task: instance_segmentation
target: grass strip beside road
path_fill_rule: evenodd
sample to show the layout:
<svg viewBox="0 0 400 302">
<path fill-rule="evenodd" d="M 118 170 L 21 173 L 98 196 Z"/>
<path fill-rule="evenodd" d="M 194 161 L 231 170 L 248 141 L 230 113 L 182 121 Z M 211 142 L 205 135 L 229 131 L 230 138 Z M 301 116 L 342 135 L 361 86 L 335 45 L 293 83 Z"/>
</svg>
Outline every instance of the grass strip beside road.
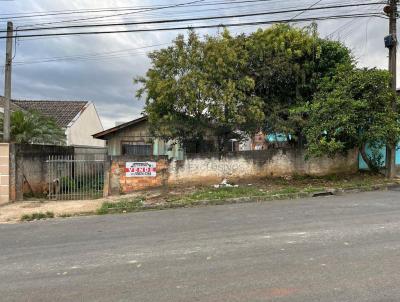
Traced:
<svg viewBox="0 0 400 302">
<path fill-rule="evenodd" d="M 333 175 L 324 177 L 296 176 L 288 178 L 268 178 L 251 181 L 238 181 L 235 186 L 229 187 L 200 186 L 188 188 L 176 187 L 171 187 L 168 192 L 161 191 L 154 196 L 154 191 L 143 191 L 141 195 L 125 196 L 112 200 L 107 200 L 99 205 L 97 210 L 83 211 L 79 209 L 79 205 L 75 208 L 58 209 L 57 214 L 52 214 L 50 208 L 43 207 L 42 212 L 23 215 L 19 220 L 24 221 L 29 221 L 45 219 L 56 217 L 67 218 L 66 217 L 98 214 L 99 215 L 136 212 L 143 211 L 188 207 L 235 203 L 257 202 L 327 195 L 361 191 L 384 190 L 391 184 L 398 184 L 381 176 L 367 173 L 358 173 L 353 175 Z"/>
<path fill-rule="evenodd" d="M 386 189 L 389 184 L 393 184 L 393 182 L 380 176 L 370 175 L 360 175 L 358 173 L 356 177 L 341 177 L 337 176 L 319 177 L 299 177 L 287 180 L 275 179 L 274 186 L 266 187 L 259 184 L 253 185 L 252 184 L 242 185 L 238 187 L 224 187 L 220 188 L 208 187 L 199 188 L 193 192 L 185 194 L 185 193 L 173 196 L 167 196 L 163 199 L 156 202 L 149 203 L 145 196 L 133 198 L 123 198 L 116 202 L 105 202 L 97 212 L 99 215 L 118 213 L 125 213 L 152 210 L 159 210 L 173 208 L 234 203 L 240 203 L 256 201 L 266 201 L 284 199 L 290 199 L 328 194 L 341 194 L 347 191 L 366 191 Z"/>
</svg>

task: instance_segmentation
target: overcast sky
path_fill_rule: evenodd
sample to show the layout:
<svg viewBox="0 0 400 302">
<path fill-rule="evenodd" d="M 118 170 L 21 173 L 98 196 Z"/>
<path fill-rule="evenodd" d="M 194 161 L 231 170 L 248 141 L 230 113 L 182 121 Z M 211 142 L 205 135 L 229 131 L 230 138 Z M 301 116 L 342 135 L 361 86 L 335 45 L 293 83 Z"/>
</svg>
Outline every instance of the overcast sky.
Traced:
<svg viewBox="0 0 400 302">
<path fill-rule="evenodd" d="M 13 98 L 32 99 L 87 100 L 94 102 L 105 128 L 113 127 L 116 122 L 128 121 L 141 115 L 143 102 L 135 98 L 136 88 L 133 83 L 133 77 L 144 75 L 150 64 L 145 52 L 167 46 L 179 32 L 158 32 L 39 38 L 18 38 L 13 71 Z M 77 15 L 63 15 L 29 18 L 13 18 L 15 27 L 30 24 L 38 24 L 104 16 L 108 18 L 94 19 L 74 23 L 91 22 L 95 23 L 149 20 L 198 16 L 210 16 L 311 7 L 317 0 L 290 0 L 286 1 L 272 0 L 247 4 L 242 4 L 224 0 L 204 0 L 194 6 L 172 8 L 125 15 L 115 16 L 116 12 L 88 13 Z M 388 51 L 384 48 L 383 39 L 388 30 L 388 21 L 380 18 L 355 19 L 319 21 L 319 32 L 322 37 L 334 33 L 331 38 L 339 39 L 351 48 L 360 66 L 386 68 Z M 191 2 L 190 0 L 177 0 L 171 1 L 163 0 L 45 0 L 0 0 L 0 26 L 6 30 L 6 20 L 10 15 L 17 16 L 38 12 L 127 7 L 181 4 Z M 226 22 L 256 21 L 291 18 L 299 14 L 294 12 L 272 16 L 218 21 L 183 23 L 188 26 L 199 24 L 218 24 Z M 351 8 L 326 12 L 315 11 L 304 13 L 301 17 L 338 13 L 350 13 L 382 10 L 382 6 Z M 322 0 L 317 6 L 357 3 L 367 2 L 363 0 Z M 256 30 L 256 26 L 231 28 L 232 33 L 249 32 Z M 4 63 L 5 40 L 0 40 L 0 60 Z M 1 75 L 0 94 L 3 94 L 4 71 L 2 63 Z M 218 29 L 198 31 L 202 34 L 218 34 Z M 296 26 L 304 26 L 308 23 L 300 23 Z M 199 6 L 201 4 L 215 4 Z M 63 25 L 72 23 L 58 23 Z"/>
</svg>

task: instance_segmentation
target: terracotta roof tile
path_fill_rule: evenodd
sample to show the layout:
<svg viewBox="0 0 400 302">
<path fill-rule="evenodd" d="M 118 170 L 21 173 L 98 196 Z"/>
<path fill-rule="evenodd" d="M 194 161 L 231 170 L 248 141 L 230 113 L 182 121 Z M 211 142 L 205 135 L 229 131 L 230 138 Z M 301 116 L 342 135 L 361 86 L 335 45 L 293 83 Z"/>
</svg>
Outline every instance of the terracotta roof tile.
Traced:
<svg viewBox="0 0 400 302">
<path fill-rule="evenodd" d="M 45 116 L 53 118 L 59 126 L 64 128 L 68 126 L 79 113 L 85 109 L 85 106 L 90 102 L 84 101 L 60 101 L 38 100 L 13 100 L 12 102 L 19 107 L 23 109 L 28 111 L 32 110 L 40 113 Z"/>
</svg>

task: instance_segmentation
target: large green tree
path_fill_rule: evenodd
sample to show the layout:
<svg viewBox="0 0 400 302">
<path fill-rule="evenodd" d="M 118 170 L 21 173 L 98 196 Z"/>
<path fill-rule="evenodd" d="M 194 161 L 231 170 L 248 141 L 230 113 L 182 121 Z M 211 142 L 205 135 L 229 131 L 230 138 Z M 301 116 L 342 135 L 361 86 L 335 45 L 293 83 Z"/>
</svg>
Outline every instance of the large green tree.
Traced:
<svg viewBox="0 0 400 302">
<path fill-rule="evenodd" d="M 173 46 L 151 53 L 150 57 L 152 65 L 145 77 L 136 79 L 142 86 L 137 95 L 146 97 L 145 113 L 148 115 L 152 132 L 156 136 L 166 140 L 172 139 L 181 142 L 184 146 L 195 141 L 199 147 L 204 140 L 213 138 L 222 152 L 230 139 L 240 139 L 255 132 L 260 128 L 264 121 L 263 104 L 260 98 L 255 95 L 255 80 L 247 73 L 248 61 L 248 55 L 245 36 L 232 37 L 227 30 L 217 37 L 206 36 L 203 41 L 195 32 L 190 31 L 187 40 L 181 34 L 174 42 Z"/>
<path fill-rule="evenodd" d="M 11 142 L 32 144 L 36 143 L 41 144 L 65 144 L 66 137 L 64 130 L 57 125 L 53 119 L 45 117 L 42 115 L 34 111 L 28 112 L 16 111 L 11 113 Z M 1 130 L 3 127 L 3 117 L 1 117 L 0 124 Z"/>
<path fill-rule="evenodd" d="M 303 28 L 298 28 L 287 25 L 277 25 L 267 29 L 256 31 L 247 38 L 246 44 L 248 52 L 248 74 L 256 83 L 255 91 L 257 96 L 263 100 L 265 117 L 264 130 L 268 133 L 276 133 L 285 134 L 290 137 L 293 143 L 302 143 L 303 139 L 302 131 L 306 121 L 306 116 L 290 114 L 297 106 L 302 106 L 307 102 L 311 101 L 322 79 L 329 78 L 336 74 L 338 69 L 345 67 L 352 68 L 353 62 L 349 49 L 339 42 L 323 39 L 318 36 L 316 25 Z"/>
<path fill-rule="evenodd" d="M 379 151 L 385 144 L 396 145 L 400 138 L 400 115 L 392 110 L 392 101 L 396 96 L 389 87 L 390 77 L 389 72 L 375 69 L 360 69 L 356 70 L 343 70 L 331 79 L 321 83 L 319 92 L 315 95 L 314 100 L 305 106 L 304 110 L 308 116 L 305 132 L 308 143 L 308 153 L 313 156 L 334 155 L 338 153 L 345 153 L 354 148 L 359 148 L 362 157 L 371 170 L 379 170 Z M 367 145 L 373 149 L 372 154 L 367 154 L 366 149 Z"/>
</svg>

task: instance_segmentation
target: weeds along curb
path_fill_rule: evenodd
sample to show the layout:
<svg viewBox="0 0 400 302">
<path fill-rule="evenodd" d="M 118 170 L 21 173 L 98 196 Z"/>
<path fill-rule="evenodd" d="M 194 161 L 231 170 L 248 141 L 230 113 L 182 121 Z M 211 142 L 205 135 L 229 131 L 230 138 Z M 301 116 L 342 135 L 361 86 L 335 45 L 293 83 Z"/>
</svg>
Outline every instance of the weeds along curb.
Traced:
<svg viewBox="0 0 400 302">
<path fill-rule="evenodd" d="M 59 215 L 53 215 L 57 218 L 66 219 L 64 218 L 75 217 L 97 215 L 117 214 L 126 213 L 130 213 L 146 211 L 162 210 L 182 208 L 198 207 L 216 205 L 253 203 L 273 201 L 276 200 L 290 200 L 302 198 L 308 198 L 326 196 L 339 196 L 354 193 L 374 191 L 383 191 L 391 189 L 396 190 L 396 189 L 400 190 L 400 183 L 388 183 L 384 184 L 344 188 L 339 188 L 324 190 L 313 192 L 300 192 L 294 193 L 274 194 L 263 196 L 252 196 L 232 198 L 222 199 L 217 199 L 193 201 L 174 202 L 163 204 L 145 205 L 126 211 L 122 208 L 108 208 L 106 213 L 99 213 L 98 211 L 92 212 L 82 212 L 66 213 Z M 22 221 L 28 222 L 36 220 L 35 218 L 27 216 L 20 220 Z M 47 217 L 44 219 L 51 219 L 52 217 Z"/>
<path fill-rule="evenodd" d="M 234 198 L 220 199 L 215 199 L 195 201 L 173 202 L 165 204 L 145 205 L 137 208 L 132 211 L 127 211 L 126 213 L 157 210 L 163 210 L 181 208 L 187 208 L 213 205 L 236 204 L 253 203 L 280 200 L 291 200 L 295 199 L 328 196 L 339 196 L 354 193 L 374 191 L 384 191 L 390 189 L 400 189 L 400 184 L 396 183 L 391 183 L 387 184 L 383 184 L 368 186 L 352 187 L 343 189 L 343 188 L 313 192 L 309 193 L 310 192 L 287 193 L 283 194 L 274 194 L 267 196 L 251 196 Z M 120 208 L 108 208 L 109 212 L 104 214 L 98 214 L 100 215 L 124 213 Z"/>
</svg>

